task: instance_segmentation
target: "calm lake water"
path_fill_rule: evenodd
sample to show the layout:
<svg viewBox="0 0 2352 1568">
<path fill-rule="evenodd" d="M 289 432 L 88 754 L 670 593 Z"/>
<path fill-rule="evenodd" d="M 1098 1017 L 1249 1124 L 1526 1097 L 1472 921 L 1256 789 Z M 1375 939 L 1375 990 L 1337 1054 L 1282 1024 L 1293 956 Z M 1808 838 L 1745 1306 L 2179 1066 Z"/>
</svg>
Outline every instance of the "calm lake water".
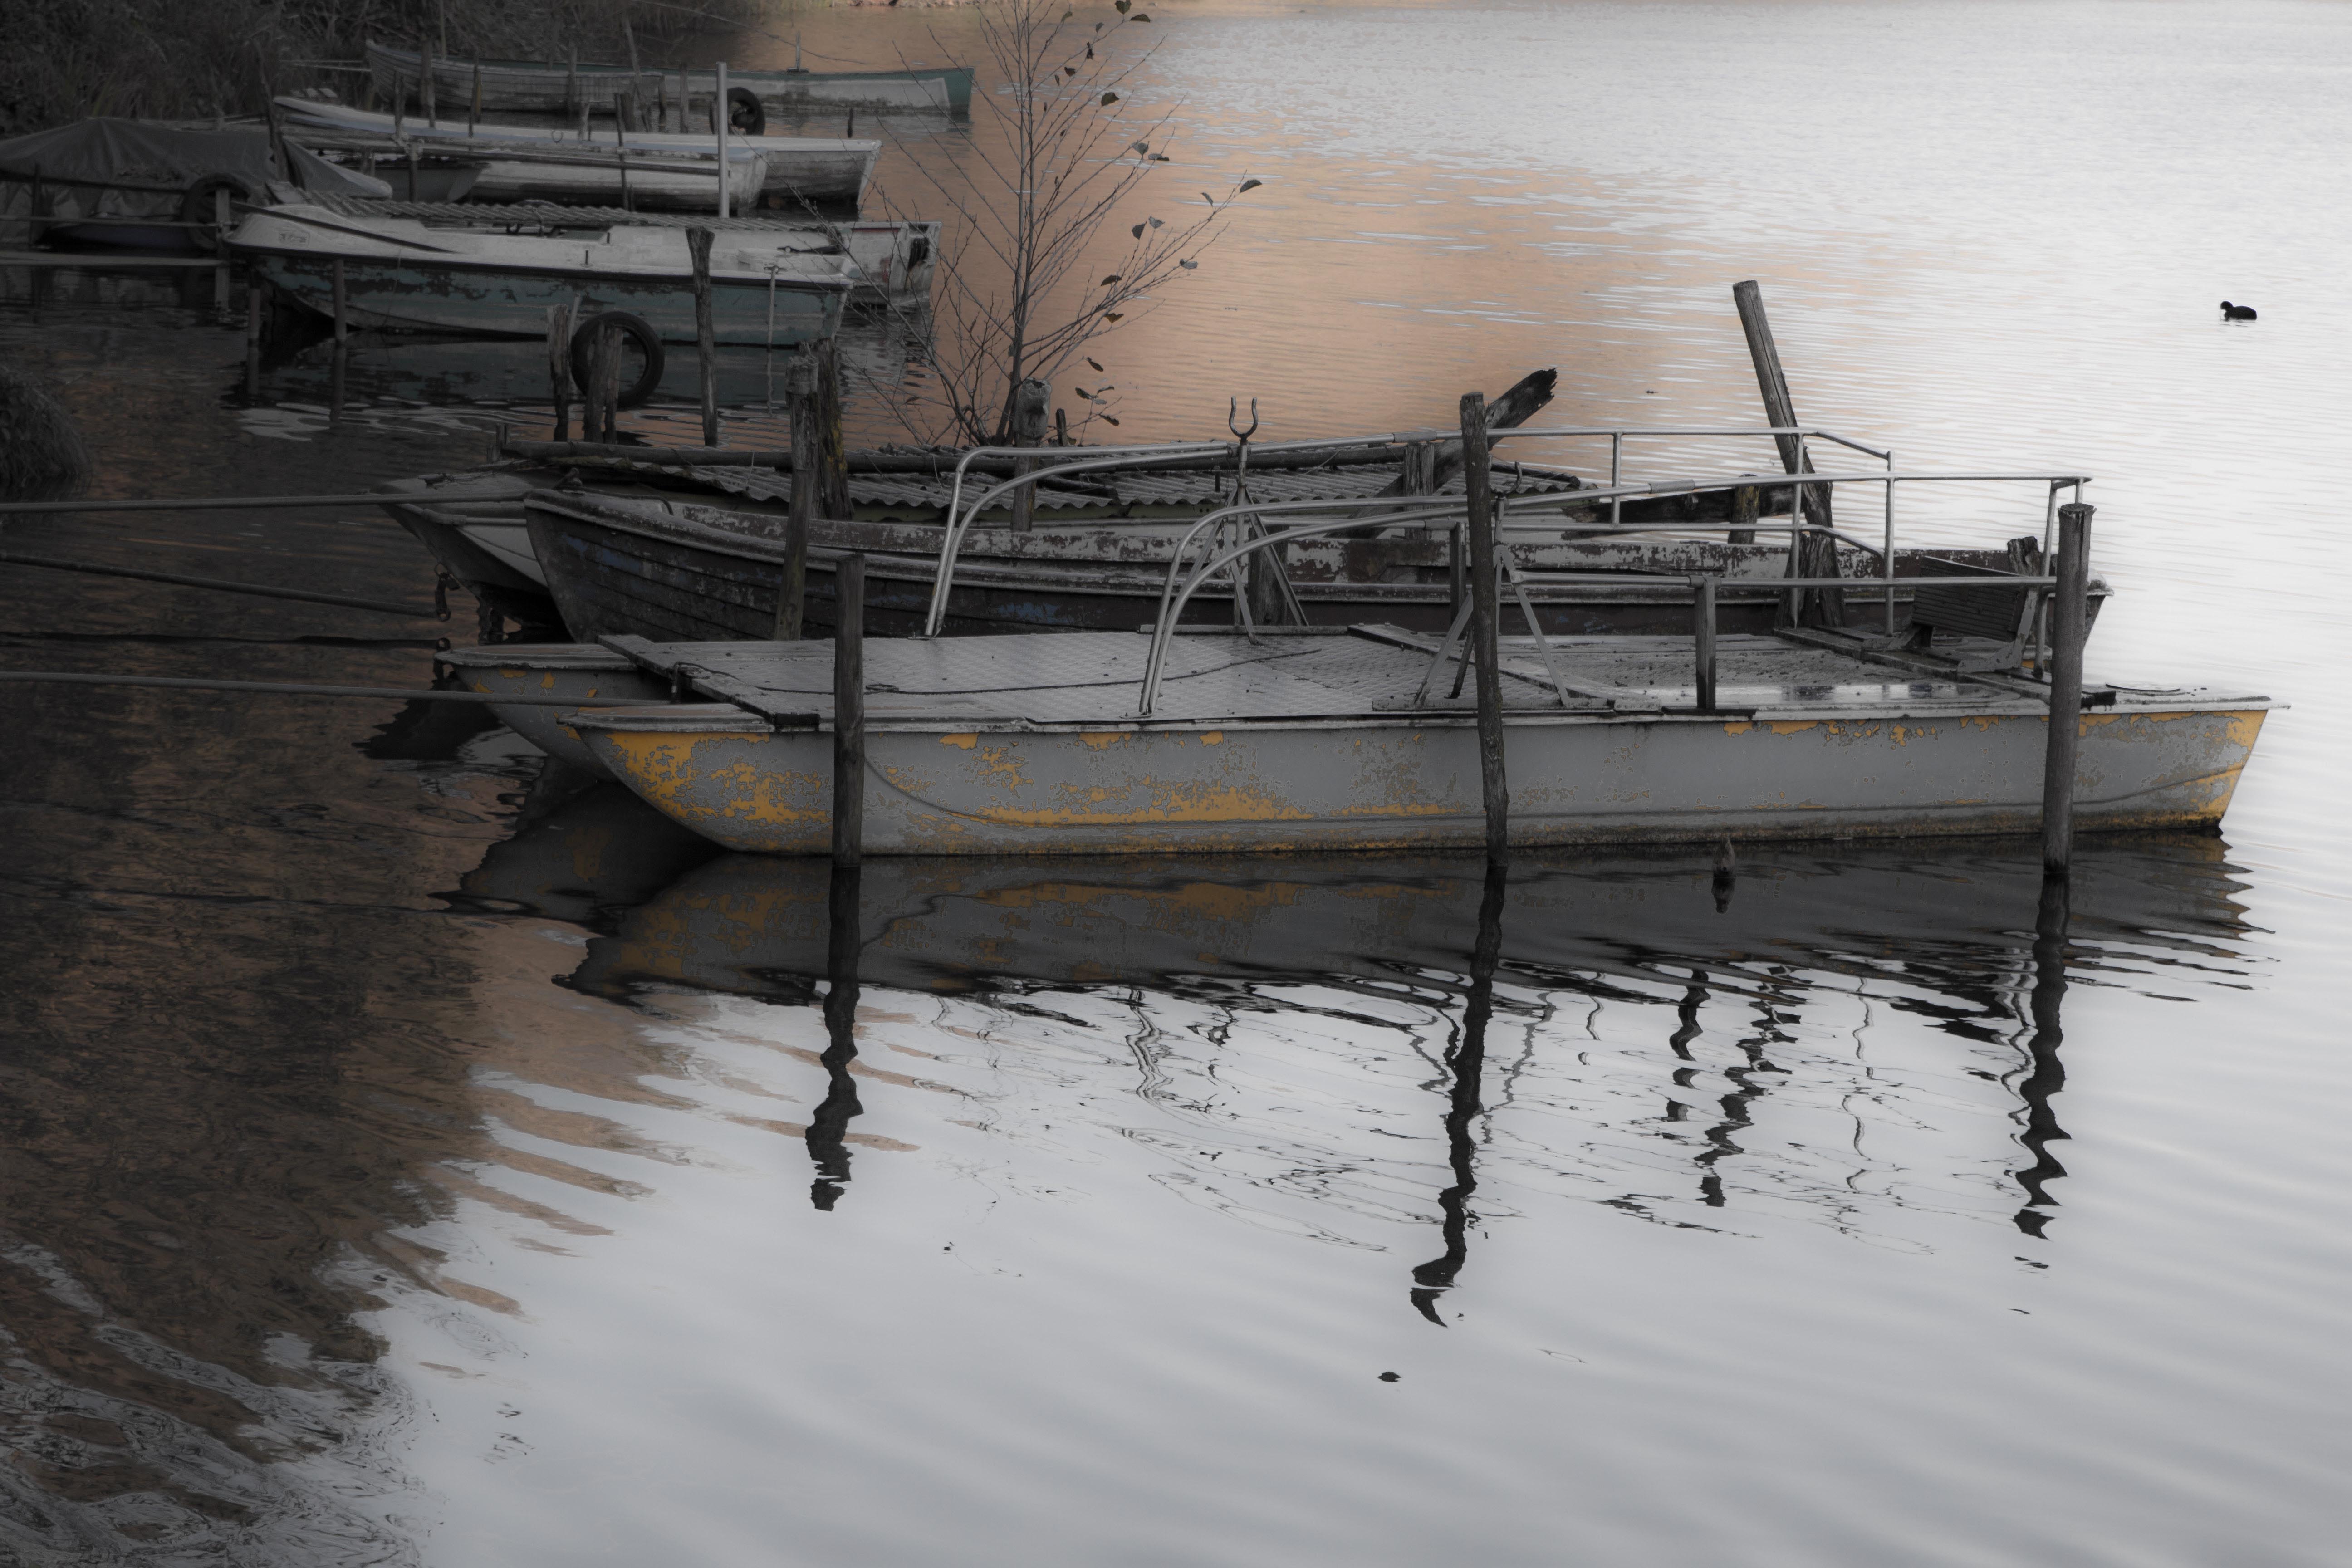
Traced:
<svg viewBox="0 0 2352 1568">
<path fill-rule="evenodd" d="M 443 710 L 0 686 L 0 1563 L 532 1567 L 579 1564 L 2318 1564 L 2343 1561 L 2352 1093 L 2338 973 L 2347 921 L 2342 476 L 2352 363 L 2341 151 L 2352 131 L 2352 10 L 2328 4 L 1666 4 L 1300 7 L 1166 0 L 1136 100 L 1170 106 L 1179 135 L 1165 202 L 1260 178 L 1199 270 L 1100 349 L 1128 433 L 1204 434 L 1255 395 L 1270 437 L 1443 423 L 1461 393 L 1557 364 L 1560 424 L 1755 422 L 1729 285 L 1762 281 L 1802 416 L 1929 466 L 2079 464 L 2097 477 L 2098 565 L 2118 589 L 2094 642 L 2095 671 L 2137 683 L 2207 680 L 2281 697 L 2222 836 L 2087 844 L 2063 933 L 2040 914 L 2030 845 L 1755 847 L 1720 911 L 1704 858 L 1527 855 L 1496 893 L 1463 861 L 876 863 L 858 888 L 856 978 L 830 964 L 823 868 L 719 856 L 604 793 L 566 794 L 509 735 Z M 494 422 L 534 419 L 531 357 L 363 345 L 333 415 L 316 358 L 272 367 L 256 405 L 240 395 L 241 329 L 212 318 L 209 283 L 1 270 L 0 349 L 64 389 L 119 495 L 327 490 L 479 460 Z M 0 578 L 8 665 L 417 684 L 441 624 L 16 569 Z M 346 510 L 11 523 L 8 548 L 424 602 L 429 566 L 392 524 Z M 881 63 L 971 52 L 967 13 L 820 12 L 737 50 Z M 954 138 L 894 126 L 885 184 L 902 192 Z M 855 351 L 887 379 L 905 347 L 877 332 Z"/>
</svg>

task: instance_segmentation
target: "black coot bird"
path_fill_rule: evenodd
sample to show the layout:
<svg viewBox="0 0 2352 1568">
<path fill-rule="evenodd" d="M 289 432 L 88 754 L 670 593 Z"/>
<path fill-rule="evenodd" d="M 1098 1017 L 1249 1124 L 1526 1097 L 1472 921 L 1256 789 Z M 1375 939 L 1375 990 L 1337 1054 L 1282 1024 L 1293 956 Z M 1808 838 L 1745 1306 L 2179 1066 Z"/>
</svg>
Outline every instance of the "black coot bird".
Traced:
<svg viewBox="0 0 2352 1568">
<path fill-rule="evenodd" d="M 2252 307 L 2237 305 L 2225 300 L 2221 305 L 2222 319 L 2226 321 L 2252 321 L 2257 319 L 2257 311 Z"/>
</svg>

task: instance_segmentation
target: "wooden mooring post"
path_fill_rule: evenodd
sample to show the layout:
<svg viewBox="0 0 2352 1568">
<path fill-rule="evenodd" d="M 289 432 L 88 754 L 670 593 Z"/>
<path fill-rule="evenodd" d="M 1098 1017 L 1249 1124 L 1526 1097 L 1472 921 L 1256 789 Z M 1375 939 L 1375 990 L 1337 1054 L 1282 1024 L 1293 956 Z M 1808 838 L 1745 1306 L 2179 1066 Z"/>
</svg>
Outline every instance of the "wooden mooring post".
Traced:
<svg viewBox="0 0 2352 1568">
<path fill-rule="evenodd" d="M 716 447 L 719 443 L 716 380 L 716 352 L 710 269 L 710 256 L 714 237 L 713 229 L 698 226 L 688 228 L 687 237 L 691 260 L 700 399 L 704 445 Z"/>
<path fill-rule="evenodd" d="M 1769 423 L 1776 427 L 1794 427 L 1799 422 L 1757 281 L 1750 279 L 1735 284 L 1733 293 Z M 1826 531 L 1833 523 L 1830 486 L 1791 487 L 1790 577 L 1828 578 L 1839 575 L 1835 541 Z M 1833 588 L 1791 591 L 1790 623 L 1844 626 L 1843 591 Z M 1774 437 L 1786 471 L 1791 475 L 1814 471 L 1801 437 L 1787 435 Z M 1801 526 L 1809 515 L 1816 531 L 1806 531 Z"/>
<path fill-rule="evenodd" d="M 1034 378 L 1023 381 L 1014 391 L 1010 422 L 1011 446 L 1037 447 L 1043 442 L 1048 424 L 1051 392 L 1047 383 Z M 1015 531 L 1027 531 L 1033 529 L 1034 486 L 1025 484 L 1015 489 L 1011 497 L 1011 529 Z M 1034 459 L 1015 458 L 1015 473 L 1026 473 L 1035 466 Z"/>
<path fill-rule="evenodd" d="M 337 256 L 331 262 L 331 295 L 334 340 L 339 348 L 347 344 L 349 335 L 347 315 L 347 286 L 345 258 Z"/>
<path fill-rule="evenodd" d="M 1476 679 L 1476 729 L 1480 759 L 1486 855 L 1490 863 L 1500 864 L 1507 858 L 1508 796 L 1505 763 L 1498 645 L 1499 601 L 1486 405 L 1482 393 L 1465 394 L 1460 404 L 1464 470 L 1467 501 L 1468 564 L 1473 611 L 1468 631 Z"/>
<path fill-rule="evenodd" d="M 821 483 L 822 414 L 817 395 L 818 374 L 814 358 L 804 345 L 787 366 L 787 393 L 793 447 L 792 483 L 785 534 L 786 553 L 777 607 L 774 636 L 779 640 L 797 640 L 804 635 L 806 565 L 809 538 L 816 513 Z"/>
<path fill-rule="evenodd" d="M 2060 507 L 2049 669 L 2049 710 L 2042 815 L 2042 849 L 2046 876 L 2063 878 L 2070 873 L 2072 843 L 2072 807 L 2079 747 L 2084 647 L 2087 628 L 2087 562 L 2094 506 L 2077 502 Z"/>
<path fill-rule="evenodd" d="M 555 421 L 555 441 L 570 440 L 570 391 L 572 379 L 569 360 L 569 350 L 575 306 L 570 302 L 550 306 L 547 347 L 551 401 Z"/>
<path fill-rule="evenodd" d="M 856 867 L 862 863 L 863 800 L 866 768 L 863 643 L 866 556 L 853 552 L 840 559 L 836 566 L 835 633 L 834 642 L 835 710 L 834 778 L 831 818 L 833 863 L 839 867 Z"/>
</svg>

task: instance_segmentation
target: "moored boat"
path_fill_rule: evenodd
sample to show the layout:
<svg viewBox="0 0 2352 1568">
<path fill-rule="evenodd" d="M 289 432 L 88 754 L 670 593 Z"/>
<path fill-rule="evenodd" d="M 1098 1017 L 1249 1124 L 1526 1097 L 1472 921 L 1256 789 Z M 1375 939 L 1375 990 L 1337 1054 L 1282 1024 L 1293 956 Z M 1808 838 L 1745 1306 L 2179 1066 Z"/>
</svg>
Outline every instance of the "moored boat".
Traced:
<svg viewBox="0 0 2352 1568">
<path fill-rule="evenodd" d="M 584 108 L 593 114 L 611 115 L 620 97 L 634 90 L 640 105 L 705 115 L 718 85 L 712 69 L 635 69 L 621 64 L 461 59 L 436 56 L 431 66 L 436 105 L 463 113 L 478 87 L 483 110 L 572 115 Z M 869 71 L 770 70 L 730 68 L 729 88 L 754 95 L 766 111 L 783 114 L 838 110 L 969 112 L 975 74 L 971 67 L 915 67 Z M 422 105 L 425 63 L 422 52 L 371 41 L 365 46 L 371 82 L 383 100 Z"/>
<path fill-rule="evenodd" d="M 692 342 L 697 331 L 685 232 L 675 228 L 614 227 L 599 238 L 436 229 L 409 219 L 359 220 L 305 205 L 256 212 L 232 235 L 228 245 L 273 284 L 314 311 L 332 315 L 339 263 L 348 320 L 358 325 L 397 331 L 450 331 L 513 336 L 543 336 L 551 307 L 577 302 L 586 312 L 622 311 L 639 317 L 664 341 Z M 719 343 L 786 347 L 834 334 L 854 280 L 846 257 L 802 250 L 775 237 L 730 230 L 711 250 L 710 275 L 714 327 Z"/>
<path fill-rule="evenodd" d="M 998 855 L 1470 848 L 1484 841 L 1475 714 L 1439 692 L 1419 696 L 1433 651 L 1411 634 L 1360 627 L 1294 636 L 1192 635 L 1167 639 L 1164 698 L 1148 716 L 1136 710 L 1154 639 L 1119 632 L 874 641 L 866 646 L 864 846 L 869 854 Z M 1925 674 L 1776 637 L 1721 637 L 1717 707 L 1695 704 L 1686 638 L 1561 639 L 1549 652 L 1576 690 L 1563 705 L 1531 639 L 1503 639 L 1512 843 L 1636 843 L 2031 832 L 2039 821 L 2048 706 L 2032 683 L 1990 675 Z M 610 771 L 667 816 L 731 850 L 814 855 L 830 847 L 832 643 L 621 644 L 645 668 L 711 701 L 571 712 L 565 720 Z M 2074 819 L 2082 828 L 2206 828 L 2220 821 L 2271 702 L 2262 696 L 2198 690 L 2150 695 L 2112 689 L 2111 702 L 2083 716 Z"/>
<path fill-rule="evenodd" d="M 612 127 L 583 135 L 578 126 L 454 121 L 436 123 L 302 99 L 279 98 L 284 132 L 293 141 L 317 148 L 404 156 L 415 151 L 479 159 L 489 166 L 475 194 L 481 201 L 548 200 L 621 202 L 625 172 L 630 198 L 642 201 L 641 184 L 684 179 L 679 172 L 719 160 L 721 140 L 714 135 L 629 132 Z M 803 204 L 853 208 L 861 202 L 882 143 L 871 139 L 745 134 L 737 131 L 724 138 L 731 212 L 748 211 L 756 199 L 796 209 Z M 715 207 L 717 187 L 712 170 L 700 168 L 702 210 Z"/>
<path fill-rule="evenodd" d="M 0 140 L 0 249 L 47 244 L 168 250 L 210 249 L 234 217 L 233 206 L 326 193 L 355 197 L 388 196 L 390 186 L 358 171 L 345 170 L 289 144 L 281 165 L 266 130 L 257 125 L 165 122 L 100 117 Z"/>
<path fill-rule="evenodd" d="M 1353 518 L 1293 520 L 1253 538 L 1214 544 L 1213 513 L 1171 563 L 1150 632 L 874 639 L 862 649 L 863 845 L 879 855 L 1357 850 L 1475 847 L 1490 828 L 1482 771 L 1490 758 L 1507 771 L 1509 840 L 1528 844 L 1956 835 L 2030 831 L 2042 818 L 2053 691 L 2042 616 L 2056 585 L 2035 557 L 2001 570 L 1916 578 L 1909 627 L 1884 603 L 1885 634 L 1795 622 L 1767 636 L 1720 632 L 1712 574 L 1687 576 L 1688 635 L 1555 637 L 1519 596 L 1528 637 L 1501 639 L 1495 710 L 1483 719 L 1465 697 L 1466 600 L 1443 637 L 1381 625 L 1178 634 L 1188 601 L 1241 561 L 1356 527 Z M 835 746 L 834 645 L 814 641 L 665 644 L 607 637 L 607 646 L 704 702 L 570 713 L 565 721 L 613 773 L 672 818 L 734 850 L 812 854 L 828 846 Z M 2073 820 L 2085 828 L 2210 828 L 2219 824 L 2272 701 L 2258 694 L 2092 683 L 2074 737 Z M 1807 486 L 2018 483 L 2054 498 L 2083 475 L 1902 473 L 1808 476 Z M 1562 509 L 1658 490 L 1654 484 L 1499 502 L 1493 517 L 1498 538 L 1537 531 Z M 1461 522 L 1464 509 L 1399 497 L 1390 522 L 1434 531 Z M 1507 605 L 1528 579 L 1498 549 L 1488 567 Z M 1832 582 L 1792 576 L 1782 583 L 1793 610 Z M 1479 740 L 1486 721 L 1501 724 L 1499 754 Z M 1813 524 L 1793 515 L 1791 560 Z M 1737 479 L 1675 486 L 1689 494 L 1737 486 Z"/>
<path fill-rule="evenodd" d="M 537 203 L 493 204 L 456 200 L 341 197 L 311 200 L 345 219 L 414 219 L 431 230 L 482 230 L 508 234 L 602 238 L 602 230 L 638 227 L 663 228 L 709 227 L 721 236 L 740 232 L 811 253 L 836 251 L 847 258 L 855 287 L 849 298 L 854 304 L 911 304 L 928 300 L 938 264 L 940 223 L 924 220 L 792 218 L 779 215 L 714 217 Z"/>
</svg>

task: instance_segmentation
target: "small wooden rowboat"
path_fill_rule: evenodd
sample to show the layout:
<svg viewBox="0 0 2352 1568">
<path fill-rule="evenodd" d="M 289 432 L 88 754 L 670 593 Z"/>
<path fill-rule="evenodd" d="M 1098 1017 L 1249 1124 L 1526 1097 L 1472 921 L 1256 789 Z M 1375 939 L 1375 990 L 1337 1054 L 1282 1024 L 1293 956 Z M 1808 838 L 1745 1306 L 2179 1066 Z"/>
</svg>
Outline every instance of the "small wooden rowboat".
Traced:
<svg viewBox="0 0 2352 1568">
<path fill-rule="evenodd" d="M 538 490 L 524 503 L 531 559 L 565 626 L 583 640 L 619 634 L 680 641 L 772 637 L 785 556 L 781 517 L 677 500 Z M 1045 524 L 1026 532 L 998 527 L 973 530 L 960 554 L 942 631 L 954 635 L 1024 630 L 1128 629 L 1155 620 L 1170 563 L 1188 527 L 1183 521 Z M 1722 625 L 1736 630 L 1769 631 L 1782 608 L 1786 545 L 1688 539 L 1569 540 L 1514 544 L 1514 562 L 1525 571 L 1592 573 L 1591 582 L 1533 584 L 1528 595 L 1548 632 L 1588 634 L 1664 630 L 1688 623 L 1687 595 L 1677 581 L 1694 571 L 1717 576 Z M 1357 540 L 1311 540 L 1292 547 L 1286 570 L 1308 623 L 1338 626 L 1372 616 L 1421 631 L 1443 631 L 1454 609 L 1445 541 L 1411 534 Z M 812 526 L 805 615 L 814 629 L 834 626 L 834 559 L 851 550 L 868 554 L 866 621 L 881 637 L 920 633 L 938 577 L 941 530 L 932 527 L 821 519 Z M 2003 561 L 1994 551 L 1899 552 L 1898 580 L 1949 570 L 1995 570 Z M 1230 626 L 1235 621 L 1229 595 L 1196 597 L 1185 610 L 1186 626 Z M 1849 612 L 1859 620 L 1879 612 L 1858 582 Z M 1845 570 L 1859 577 L 1864 557 L 1847 551 Z M 509 565 L 521 562 L 509 542 Z"/>
<path fill-rule="evenodd" d="M 1139 717 L 1139 693 L 1156 639 L 1127 632 L 870 641 L 866 646 L 864 846 L 868 854 L 992 855 L 1471 848 L 1484 840 L 1475 714 L 1427 683 L 1436 640 L 1387 626 L 1289 635 L 1197 634 L 1164 639 L 1166 678 L 1150 715 Z M 2042 687 L 2008 675 L 1911 668 L 1790 638 L 1734 635 L 1718 639 L 1715 706 L 1697 707 L 1688 638 L 1503 639 L 1510 837 L 1516 845 L 2028 833 L 2039 821 L 2048 707 Z M 604 766 L 667 816 L 731 850 L 813 855 L 829 847 L 834 648 L 830 642 L 656 644 L 617 637 L 614 649 L 704 702 L 578 710 L 562 717 Z M 2147 693 L 2094 684 L 2081 726 L 2074 820 L 2083 828 L 2207 828 L 2220 823 L 2272 700 L 2200 689 Z"/>
<path fill-rule="evenodd" d="M 412 219 L 356 219 L 303 205 L 255 213 L 229 237 L 228 246 L 287 294 L 324 315 L 334 312 L 335 265 L 341 264 L 348 320 L 374 329 L 543 336 L 551 306 L 579 300 L 589 312 L 618 310 L 639 316 L 665 341 L 693 342 L 697 328 L 685 230 L 652 227 L 611 229 L 603 237 L 520 236 L 427 228 Z M 713 318 L 718 342 L 788 347 L 836 331 L 845 300 L 856 284 L 846 258 L 837 253 L 811 254 L 771 237 L 728 230 L 711 254 Z"/>
<path fill-rule="evenodd" d="M 442 112 L 463 117 L 479 82 L 481 109 L 575 116 L 583 107 L 598 115 L 613 114 L 616 99 L 632 89 L 648 111 L 656 104 L 705 115 L 717 84 L 713 70 L 635 69 L 618 64 L 455 59 L 435 57 L 432 67 L 436 102 Z M 975 73 L 971 67 L 915 68 L 889 70 L 839 72 L 730 69 L 729 85 L 753 93 L 767 112 L 785 114 L 859 110 L 878 112 L 931 111 L 969 114 Z M 365 47 L 372 83 L 383 100 L 422 106 L 423 58 L 420 51 L 371 42 Z"/>
</svg>

